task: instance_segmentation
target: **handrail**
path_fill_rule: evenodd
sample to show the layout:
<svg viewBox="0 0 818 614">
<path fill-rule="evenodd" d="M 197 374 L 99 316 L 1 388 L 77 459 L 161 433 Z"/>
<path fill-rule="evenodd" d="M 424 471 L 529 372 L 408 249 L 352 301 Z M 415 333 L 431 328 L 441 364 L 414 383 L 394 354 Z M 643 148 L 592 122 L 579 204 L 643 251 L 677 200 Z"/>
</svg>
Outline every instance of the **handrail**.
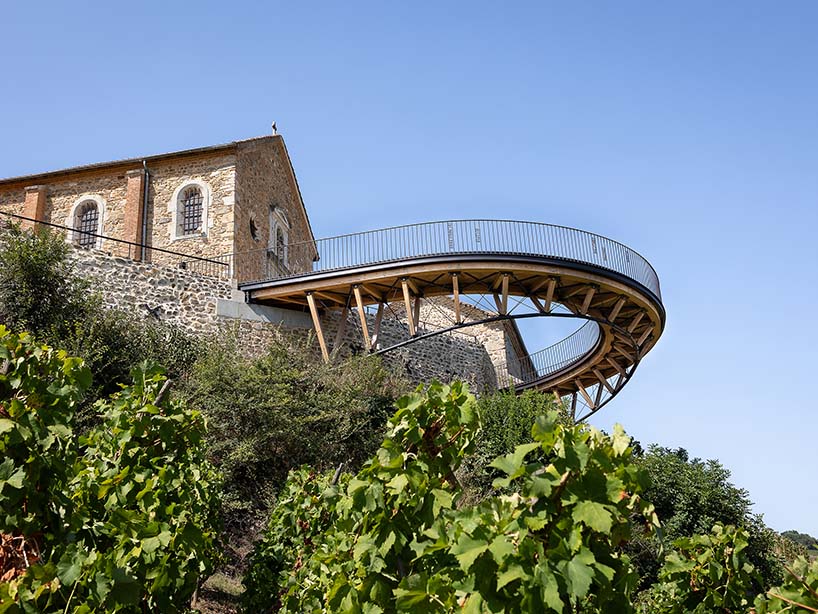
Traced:
<svg viewBox="0 0 818 614">
<path fill-rule="evenodd" d="M 419 223 L 347 234 L 310 241 L 289 243 L 281 250 L 269 249 L 233 254 L 236 264 L 244 263 L 247 271 L 257 271 L 256 280 L 280 279 L 422 257 L 458 254 L 509 254 L 549 258 L 588 264 L 613 271 L 638 282 L 661 300 L 658 276 L 648 261 L 637 252 L 619 242 L 600 235 L 564 226 L 522 221 L 473 219 Z M 288 267 L 258 268 L 264 263 L 258 259 L 262 253 L 265 261 L 272 259 L 288 263 Z M 316 250 L 321 258 L 312 263 L 312 257 Z"/>
<path fill-rule="evenodd" d="M 142 250 L 170 255 L 178 258 L 180 268 L 184 268 L 203 275 L 223 278 L 229 276 L 231 262 L 229 257 L 219 256 L 212 258 L 207 258 L 161 248 L 116 238 L 45 221 L 8 212 L 0 211 L 1 215 L 74 233 L 98 238 L 128 246 L 127 258 L 133 258 Z M 198 264 L 200 267 L 187 267 L 188 261 L 192 264 Z"/>
</svg>

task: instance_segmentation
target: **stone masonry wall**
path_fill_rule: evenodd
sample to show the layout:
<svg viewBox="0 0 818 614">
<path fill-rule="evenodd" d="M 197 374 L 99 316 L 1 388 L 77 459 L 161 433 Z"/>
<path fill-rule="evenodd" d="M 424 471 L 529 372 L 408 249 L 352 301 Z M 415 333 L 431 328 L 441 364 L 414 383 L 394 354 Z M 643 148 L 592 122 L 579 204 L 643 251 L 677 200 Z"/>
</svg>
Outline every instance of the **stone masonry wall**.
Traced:
<svg viewBox="0 0 818 614">
<path fill-rule="evenodd" d="M 148 234 L 152 246 L 196 256 L 212 258 L 229 254 L 233 251 L 236 156 L 231 153 L 183 159 L 173 159 L 157 161 L 149 165 L 150 179 L 148 210 Z M 175 192 L 187 182 L 192 180 L 203 182 L 209 187 L 211 196 L 207 214 L 207 228 L 205 233 L 173 239 L 173 210 L 176 206 Z M 150 261 L 160 263 L 172 261 L 174 257 L 149 250 Z"/>
<path fill-rule="evenodd" d="M 270 275 L 270 268 L 278 264 L 269 262 L 267 248 L 271 244 L 270 209 L 276 207 L 284 209 L 290 225 L 288 241 L 291 245 L 289 249 L 289 272 L 311 271 L 314 253 L 309 226 L 301 201 L 287 154 L 280 135 L 239 142 L 237 148 L 235 241 L 236 261 L 236 278 L 242 281 L 259 279 Z M 257 230 L 256 239 L 252 237 L 250 230 L 251 217 Z"/>
</svg>

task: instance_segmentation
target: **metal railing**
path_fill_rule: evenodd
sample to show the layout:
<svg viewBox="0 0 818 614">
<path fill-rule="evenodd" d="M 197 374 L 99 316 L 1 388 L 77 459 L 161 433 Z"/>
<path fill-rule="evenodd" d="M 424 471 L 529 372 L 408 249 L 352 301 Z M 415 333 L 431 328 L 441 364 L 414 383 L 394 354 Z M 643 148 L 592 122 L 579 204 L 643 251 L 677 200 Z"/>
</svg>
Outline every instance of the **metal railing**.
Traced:
<svg viewBox="0 0 818 614">
<path fill-rule="evenodd" d="M 567 227 L 534 222 L 480 219 L 430 222 L 355 233 L 311 241 L 287 244 L 286 249 L 289 270 L 273 276 L 263 277 L 269 250 L 256 250 L 232 255 L 238 270 L 260 271 L 256 280 L 277 279 L 424 257 L 460 254 L 502 254 L 541 257 L 587 264 L 611 270 L 639 283 L 660 298 L 659 280 L 653 268 L 644 257 L 621 243 L 593 233 Z M 316 250 L 321 259 L 312 263 Z"/>
<path fill-rule="evenodd" d="M 40 220 L 7 212 L 0 211 L 0 215 L 10 218 L 56 229 L 69 233 L 72 239 L 80 235 L 91 236 L 98 240 L 94 246 L 84 247 L 72 240 L 72 244 L 78 249 L 89 249 L 98 250 L 119 257 L 140 261 L 143 253 L 145 254 L 144 262 L 151 263 L 154 259 L 152 254 L 159 254 L 164 261 L 156 264 L 166 264 L 171 263 L 179 268 L 204 276 L 228 279 L 232 277 L 232 272 L 231 268 L 232 260 L 231 256 L 219 256 L 208 258 L 192 255 L 115 238 L 70 227 Z M 116 248 L 111 251 L 109 247 Z"/>
<path fill-rule="evenodd" d="M 548 347 L 519 359 L 519 364 L 511 366 L 505 365 L 498 370 L 498 386 L 502 388 L 512 385 L 528 384 L 552 375 L 581 361 L 587 354 L 595 349 L 599 342 L 601 333 L 599 326 L 596 321 L 588 320 L 572 334 Z"/>
</svg>

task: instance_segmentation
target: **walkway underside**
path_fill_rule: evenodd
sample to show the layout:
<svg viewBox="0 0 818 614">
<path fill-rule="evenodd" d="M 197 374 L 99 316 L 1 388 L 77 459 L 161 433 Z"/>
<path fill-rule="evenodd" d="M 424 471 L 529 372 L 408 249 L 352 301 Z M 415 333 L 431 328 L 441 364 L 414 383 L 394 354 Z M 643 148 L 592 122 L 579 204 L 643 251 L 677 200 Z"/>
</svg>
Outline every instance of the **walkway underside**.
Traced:
<svg viewBox="0 0 818 614">
<path fill-rule="evenodd" d="M 354 311 L 360 320 L 364 347 L 380 354 L 422 338 L 484 322 L 527 317 L 572 317 L 592 321 L 570 337 L 541 353 L 531 354 L 505 376 L 498 374 L 500 387 L 513 386 L 518 390 L 535 389 L 552 394 L 570 404 L 576 419 L 581 420 L 603 407 L 628 381 L 642 358 L 657 341 L 664 327 L 664 308 L 655 293 L 627 276 L 595 264 L 531 255 L 501 254 L 448 254 L 345 268 L 243 284 L 249 301 L 311 312 L 323 356 L 328 359 L 334 344 L 323 335 L 319 313 L 325 310 Z M 450 297 L 455 315 L 450 325 L 429 330 L 420 319 L 424 304 L 439 296 Z M 406 324 L 406 339 L 384 348 L 379 341 L 381 321 L 397 313 Z M 489 297 L 491 309 L 481 306 L 482 319 L 474 319 L 475 309 L 470 309 L 474 296 Z"/>
</svg>

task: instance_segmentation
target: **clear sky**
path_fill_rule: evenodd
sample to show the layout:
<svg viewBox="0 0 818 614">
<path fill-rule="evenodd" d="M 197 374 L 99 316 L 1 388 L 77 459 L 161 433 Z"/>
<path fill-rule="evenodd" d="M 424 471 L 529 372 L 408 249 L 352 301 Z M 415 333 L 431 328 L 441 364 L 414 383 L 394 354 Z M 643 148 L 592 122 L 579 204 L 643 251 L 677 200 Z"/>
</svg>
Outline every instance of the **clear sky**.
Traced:
<svg viewBox="0 0 818 614">
<path fill-rule="evenodd" d="M 604 429 L 619 421 L 641 442 L 686 447 L 692 455 L 721 460 L 775 530 L 797 529 L 818 536 L 818 380 L 817 363 L 818 245 L 818 5 L 814 2 L 553 3 L 159 2 L 3 2 L 0 41 L 0 177 L 225 142 L 268 133 L 273 119 L 286 139 L 317 236 L 429 220 L 480 217 L 541 221 L 578 227 L 619 240 L 643 253 L 659 272 L 668 316 L 666 332 L 625 391 L 591 421 Z"/>
</svg>

